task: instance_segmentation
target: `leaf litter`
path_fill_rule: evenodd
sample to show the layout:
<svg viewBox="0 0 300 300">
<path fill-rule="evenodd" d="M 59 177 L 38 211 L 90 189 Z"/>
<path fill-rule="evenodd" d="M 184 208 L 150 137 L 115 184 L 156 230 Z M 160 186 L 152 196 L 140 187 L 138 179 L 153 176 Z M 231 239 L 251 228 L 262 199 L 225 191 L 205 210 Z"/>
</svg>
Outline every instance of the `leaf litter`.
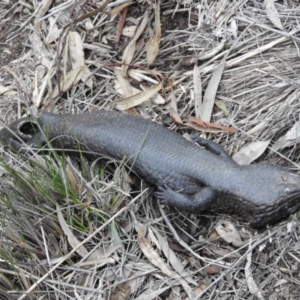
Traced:
<svg viewBox="0 0 300 300">
<path fill-rule="evenodd" d="M 196 132 L 220 144 L 242 164 L 257 163 L 274 163 L 299 173 L 299 84 L 300 62 L 298 18 L 300 13 L 298 1 L 164 1 L 65 1 L 15 2 L 6 0 L 1 2 L 0 53 L 0 110 L 3 124 L 39 109 L 56 113 L 80 113 L 110 108 L 125 110 L 160 123 L 186 136 Z M 31 159 L 1 150 L 1 213 L 2 217 L 0 254 L 1 262 L 0 299 L 35 299 L 46 293 L 50 299 L 168 299 L 251 299 L 299 299 L 299 228 L 297 213 L 281 223 L 257 232 L 242 221 L 208 213 L 190 214 L 170 208 L 160 208 L 145 184 L 139 181 L 139 189 L 128 184 L 128 175 L 121 163 L 100 158 L 95 162 L 85 162 L 75 157 L 50 156 L 38 153 Z M 70 176 L 70 160 L 74 176 Z"/>
</svg>

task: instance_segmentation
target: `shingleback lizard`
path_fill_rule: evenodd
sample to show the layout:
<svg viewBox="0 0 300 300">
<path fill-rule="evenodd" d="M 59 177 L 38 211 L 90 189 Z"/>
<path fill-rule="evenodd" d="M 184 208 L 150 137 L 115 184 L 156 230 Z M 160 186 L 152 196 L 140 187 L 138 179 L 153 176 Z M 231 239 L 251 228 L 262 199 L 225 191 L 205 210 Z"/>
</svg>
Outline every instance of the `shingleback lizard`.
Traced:
<svg viewBox="0 0 300 300">
<path fill-rule="evenodd" d="M 161 203 L 176 207 L 182 210 L 194 212 L 206 210 L 238 216 L 249 223 L 254 227 L 263 227 L 281 220 L 297 210 L 300 206 L 300 176 L 273 165 L 255 165 L 241 166 L 234 162 L 220 146 L 212 142 L 196 137 L 194 143 L 187 140 L 179 134 L 148 120 L 128 114 L 114 111 L 100 111 L 89 114 L 73 115 L 69 114 L 59 115 L 43 113 L 36 119 L 25 118 L 19 119 L 0 131 L 0 140 L 7 146 L 19 151 L 22 147 L 22 141 L 30 146 L 39 147 L 46 145 L 48 140 L 54 148 L 59 148 L 76 150 L 80 149 L 84 154 L 89 152 L 96 156 L 105 155 L 119 160 L 126 159 L 126 164 L 137 174 L 148 182 L 157 186 L 156 196 Z"/>
</svg>

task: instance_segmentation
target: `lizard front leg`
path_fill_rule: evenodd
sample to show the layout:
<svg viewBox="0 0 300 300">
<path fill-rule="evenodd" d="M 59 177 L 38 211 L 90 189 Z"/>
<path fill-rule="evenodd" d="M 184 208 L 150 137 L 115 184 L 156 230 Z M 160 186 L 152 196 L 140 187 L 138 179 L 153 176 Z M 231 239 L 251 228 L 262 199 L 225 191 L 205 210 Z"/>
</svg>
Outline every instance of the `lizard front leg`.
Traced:
<svg viewBox="0 0 300 300">
<path fill-rule="evenodd" d="M 208 208 L 215 197 L 215 191 L 208 187 L 204 187 L 200 189 L 197 193 L 191 196 L 186 195 L 175 191 L 166 185 L 162 186 L 158 186 L 158 190 L 155 193 L 155 195 L 161 203 L 166 205 L 173 206 L 179 209 L 192 212 L 204 210 Z"/>
</svg>

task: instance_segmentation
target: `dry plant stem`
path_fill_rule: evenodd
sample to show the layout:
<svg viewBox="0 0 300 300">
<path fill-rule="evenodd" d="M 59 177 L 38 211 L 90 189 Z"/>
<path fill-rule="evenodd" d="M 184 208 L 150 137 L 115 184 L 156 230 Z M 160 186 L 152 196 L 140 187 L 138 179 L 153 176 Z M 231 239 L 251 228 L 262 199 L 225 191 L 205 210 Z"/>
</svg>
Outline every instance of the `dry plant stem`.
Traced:
<svg viewBox="0 0 300 300">
<path fill-rule="evenodd" d="M 276 233 L 278 232 L 278 229 L 276 229 L 276 230 L 269 234 L 269 235 L 254 243 L 241 257 L 234 263 L 224 272 L 213 282 L 204 290 L 193 300 L 195 300 L 199 299 L 213 287 L 223 278 L 231 271 L 236 267 L 247 257 L 248 253 L 252 252 L 256 247 L 267 240 L 271 237 Z"/>
<path fill-rule="evenodd" d="M 74 25 L 79 22 L 87 18 L 89 18 L 99 13 L 99 12 L 103 12 L 103 11 L 107 6 L 110 1 L 108 0 L 106 0 L 101 7 L 98 8 L 80 17 L 76 19 L 72 22 L 67 25 L 68 26 Z"/>
<path fill-rule="evenodd" d="M 18 300 L 22 300 L 23 299 L 31 292 L 43 281 L 58 268 L 61 264 L 72 256 L 78 249 L 89 241 L 102 230 L 109 224 L 126 210 L 134 203 L 144 194 L 148 191 L 148 188 L 144 190 L 136 197 L 126 206 L 124 207 L 101 226 L 89 236 L 80 243 L 77 246 L 61 259 L 61 261 L 59 262 L 53 267 L 43 276 L 26 291 L 22 296 L 18 298 Z"/>
<path fill-rule="evenodd" d="M 6 42 L 8 42 L 12 40 L 18 36 L 23 29 L 35 16 L 39 9 L 42 4 L 43 3 L 40 3 L 34 13 L 21 25 L 19 29 L 14 32 L 14 35 L 13 35 L 6 40 Z M 9 30 L 8 32 L 1 36 L 0 37 L 0 41 L 6 37 L 6 36 L 12 32 L 13 32 L 13 30 Z"/>
<path fill-rule="evenodd" d="M 39 277 L 28 272 L 24 270 L 25 269 L 20 270 L 20 267 L 16 266 L 13 267 L 18 270 L 20 272 L 22 272 L 22 276 L 23 276 L 29 280 L 33 280 L 31 279 L 37 280 L 40 278 Z M 95 288 L 87 287 L 79 285 L 76 285 L 76 289 L 84 291 L 95 292 L 98 290 Z M 45 284 L 50 285 L 50 284 L 57 285 L 62 285 L 62 282 L 58 280 L 48 279 L 47 278 L 44 282 Z M 15 275 L 16 275 L 17 272 L 8 270 L 6 269 L 1 269 L 0 267 L 0 272 L 4 274 Z M 74 284 L 70 284 L 66 282 L 64 282 L 62 286 L 67 287 L 70 288 L 73 292 L 74 288 Z M 23 293 L 23 291 L 19 291 L 12 290 L 10 291 L 7 292 L 11 294 L 14 293 Z M 145 272 L 145 274 L 149 273 L 151 272 Z M 153 272 L 153 270 L 150 271 Z"/>
<path fill-rule="evenodd" d="M 300 39 L 295 36 L 292 34 L 284 31 L 278 30 L 275 29 L 266 25 L 258 23 L 252 20 L 250 20 L 244 17 L 237 17 L 237 19 L 244 22 L 249 23 L 252 25 L 255 25 L 267 30 L 292 39 L 299 42 L 300 40 Z"/>
</svg>

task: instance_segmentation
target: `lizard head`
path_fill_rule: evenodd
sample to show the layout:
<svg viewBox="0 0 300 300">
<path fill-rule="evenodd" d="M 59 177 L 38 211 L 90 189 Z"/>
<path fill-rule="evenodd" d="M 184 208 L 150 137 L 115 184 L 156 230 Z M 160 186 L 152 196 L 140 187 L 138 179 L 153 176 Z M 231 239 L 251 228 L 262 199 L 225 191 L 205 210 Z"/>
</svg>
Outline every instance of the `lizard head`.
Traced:
<svg viewBox="0 0 300 300">
<path fill-rule="evenodd" d="M 31 147 L 35 147 L 38 146 L 36 142 L 36 136 L 39 135 L 40 131 L 38 123 L 34 120 L 28 117 L 24 117 L 13 122 L 8 126 L 4 127 L 0 132 L 0 140 L 4 145 L 4 146 L 12 149 L 16 151 L 20 151 L 24 143 Z"/>
</svg>

